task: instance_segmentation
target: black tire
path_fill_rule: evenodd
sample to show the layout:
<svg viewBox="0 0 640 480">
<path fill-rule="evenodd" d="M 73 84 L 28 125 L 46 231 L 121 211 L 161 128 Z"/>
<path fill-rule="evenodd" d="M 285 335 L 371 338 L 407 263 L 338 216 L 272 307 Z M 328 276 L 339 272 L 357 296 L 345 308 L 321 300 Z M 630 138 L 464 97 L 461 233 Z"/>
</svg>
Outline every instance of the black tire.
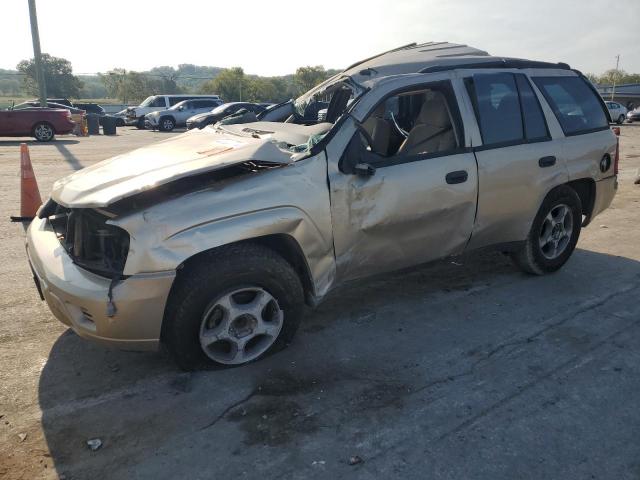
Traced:
<svg viewBox="0 0 640 480">
<path fill-rule="evenodd" d="M 182 269 L 176 279 L 168 300 L 163 322 L 161 339 L 176 362 L 182 369 L 191 370 L 213 366 L 229 366 L 214 361 L 205 354 L 200 344 L 200 329 L 204 314 L 213 299 L 240 287 L 257 286 L 270 293 L 276 300 L 283 313 L 282 327 L 273 344 L 253 361 L 280 350 L 289 344 L 297 331 L 304 306 L 304 296 L 301 281 L 292 266 L 274 251 L 256 244 L 244 243 L 222 247 L 201 255 L 196 261 Z"/>
<path fill-rule="evenodd" d="M 124 119 L 120 118 L 117 118 L 116 121 L 116 126 L 119 127 L 124 127 L 125 125 Z"/>
<path fill-rule="evenodd" d="M 544 200 L 535 218 L 528 236 L 523 246 L 512 254 L 512 258 L 517 266 L 527 273 L 538 275 L 542 275 L 556 271 L 564 265 L 571 255 L 577 243 L 580 234 L 582 219 L 582 206 L 581 201 L 575 190 L 568 186 L 562 185 L 552 190 Z M 544 253 L 539 241 L 546 218 L 557 206 L 566 205 L 570 211 L 572 222 L 572 232 L 564 249 L 556 258 L 550 259 Z"/>
<path fill-rule="evenodd" d="M 47 142 L 53 140 L 55 135 L 55 130 L 53 126 L 47 122 L 39 122 L 32 128 L 32 134 L 37 141 L 42 142 Z"/>
<path fill-rule="evenodd" d="M 159 119 L 158 126 L 159 131 L 168 132 L 172 131 L 175 127 L 176 125 L 175 120 L 173 117 L 169 116 L 164 116 Z"/>
<path fill-rule="evenodd" d="M 625 119 L 625 117 L 624 115 L 620 115 L 618 118 L 616 123 L 619 125 L 623 124 Z"/>
<path fill-rule="evenodd" d="M 139 129 L 145 129 L 145 121 L 144 117 L 139 117 L 136 123 L 136 128 Z"/>
</svg>

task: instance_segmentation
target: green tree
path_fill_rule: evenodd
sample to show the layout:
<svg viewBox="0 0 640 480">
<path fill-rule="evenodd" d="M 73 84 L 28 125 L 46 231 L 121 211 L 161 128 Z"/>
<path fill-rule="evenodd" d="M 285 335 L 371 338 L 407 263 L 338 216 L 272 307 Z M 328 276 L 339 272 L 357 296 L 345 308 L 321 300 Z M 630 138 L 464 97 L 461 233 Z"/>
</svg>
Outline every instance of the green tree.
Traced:
<svg viewBox="0 0 640 480">
<path fill-rule="evenodd" d="M 72 66 L 70 62 L 63 58 L 55 57 L 45 53 L 41 57 L 41 63 L 44 74 L 47 90 L 47 94 L 51 97 L 68 97 L 77 98 L 80 90 L 82 86 L 82 82 L 77 77 L 72 74 Z M 34 59 L 28 60 L 22 60 L 17 66 L 17 70 L 24 74 L 23 84 L 23 88 L 25 92 L 31 95 L 36 95 L 39 93 Z"/>
<path fill-rule="evenodd" d="M 614 83 L 614 79 L 617 85 L 633 83 L 640 83 L 640 74 L 631 74 L 621 69 L 620 70 L 610 69 L 600 75 L 588 74 L 586 75 L 592 82 L 603 85 L 610 85 Z"/>
<path fill-rule="evenodd" d="M 151 95 L 158 94 L 170 94 L 179 92 L 175 79 L 154 74 L 154 75 L 117 68 L 100 75 L 102 81 L 109 97 L 119 99 L 124 103 L 138 102 Z"/>
<path fill-rule="evenodd" d="M 328 78 L 327 73 L 323 66 L 304 66 L 297 69 L 294 75 L 294 82 L 297 88 L 299 95 L 309 90 Z"/>
<path fill-rule="evenodd" d="M 237 67 L 223 70 L 213 79 L 204 83 L 200 89 L 201 93 L 208 94 L 215 94 L 220 95 L 223 100 L 227 102 L 234 101 L 244 101 L 251 95 L 250 86 L 251 82 L 246 77 L 242 68 Z"/>
</svg>

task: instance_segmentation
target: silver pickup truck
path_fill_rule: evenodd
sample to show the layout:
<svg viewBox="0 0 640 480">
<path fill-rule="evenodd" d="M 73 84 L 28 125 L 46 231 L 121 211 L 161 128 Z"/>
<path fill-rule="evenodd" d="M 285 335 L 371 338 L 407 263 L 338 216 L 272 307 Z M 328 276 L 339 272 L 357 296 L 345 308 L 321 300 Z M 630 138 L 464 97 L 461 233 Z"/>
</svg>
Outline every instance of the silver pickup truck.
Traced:
<svg viewBox="0 0 640 480">
<path fill-rule="evenodd" d="M 547 274 L 560 268 L 571 256 L 582 228 L 611 203 L 617 188 L 617 144 L 604 103 L 587 79 L 567 65 L 489 56 L 486 52 L 462 45 L 434 42 L 401 47 L 355 64 L 282 108 L 280 121 L 208 126 L 94 165 L 58 181 L 27 233 L 27 252 L 39 290 L 56 317 L 84 337 L 126 349 L 154 349 L 164 342 L 181 367 L 189 369 L 211 362 L 224 365 L 243 364 L 273 352 L 290 342 L 302 317 L 304 303 L 315 305 L 340 283 L 490 246 L 511 253 L 516 265 L 532 274 Z M 321 121 L 312 121 L 326 107 Z"/>
</svg>

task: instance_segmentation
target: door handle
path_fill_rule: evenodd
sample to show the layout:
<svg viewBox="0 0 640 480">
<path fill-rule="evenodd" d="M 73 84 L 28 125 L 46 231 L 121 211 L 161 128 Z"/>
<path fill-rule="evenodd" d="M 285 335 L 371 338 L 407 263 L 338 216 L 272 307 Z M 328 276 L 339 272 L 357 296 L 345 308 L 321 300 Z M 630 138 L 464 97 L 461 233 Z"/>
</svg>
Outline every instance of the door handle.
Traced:
<svg viewBox="0 0 640 480">
<path fill-rule="evenodd" d="M 555 165 L 556 161 L 556 157 L 554 156 L 546 156 L 539 159 L 538 163 L 541 168 L 549 167 Z"/>
<path fill-rule="evenodd" d="M 467 171 L 461 170 L 460 171 L 456 171 L 448 173 L 445 178 L 447 183 L 450 184 L 455 184 L 464 183 L 468 179 L 468 175 Z"/>
</svg>

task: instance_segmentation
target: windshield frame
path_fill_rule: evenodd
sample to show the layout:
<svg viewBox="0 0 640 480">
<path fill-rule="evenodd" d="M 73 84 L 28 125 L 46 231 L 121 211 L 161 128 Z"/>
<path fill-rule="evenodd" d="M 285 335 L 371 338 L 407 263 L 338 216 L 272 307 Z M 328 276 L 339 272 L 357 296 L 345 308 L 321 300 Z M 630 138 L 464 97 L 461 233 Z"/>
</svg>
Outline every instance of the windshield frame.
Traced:
<svg viewBox="0 0 640 480">
<path fill-rule="evenodd" d="M 331 77 L 305 93 L 298 97 L 293 102 L 293 114 L 299 117 L 304 117 L 304 113 L 312 98 L 317 95 L 333 87 L 338 87 L 339 84 L 345 85 L 351 89 L 354 93 L 351 105 L 356 103 L 368 89 L 358 83 L 351 77 L 341 72 Z"/>
</svg>

